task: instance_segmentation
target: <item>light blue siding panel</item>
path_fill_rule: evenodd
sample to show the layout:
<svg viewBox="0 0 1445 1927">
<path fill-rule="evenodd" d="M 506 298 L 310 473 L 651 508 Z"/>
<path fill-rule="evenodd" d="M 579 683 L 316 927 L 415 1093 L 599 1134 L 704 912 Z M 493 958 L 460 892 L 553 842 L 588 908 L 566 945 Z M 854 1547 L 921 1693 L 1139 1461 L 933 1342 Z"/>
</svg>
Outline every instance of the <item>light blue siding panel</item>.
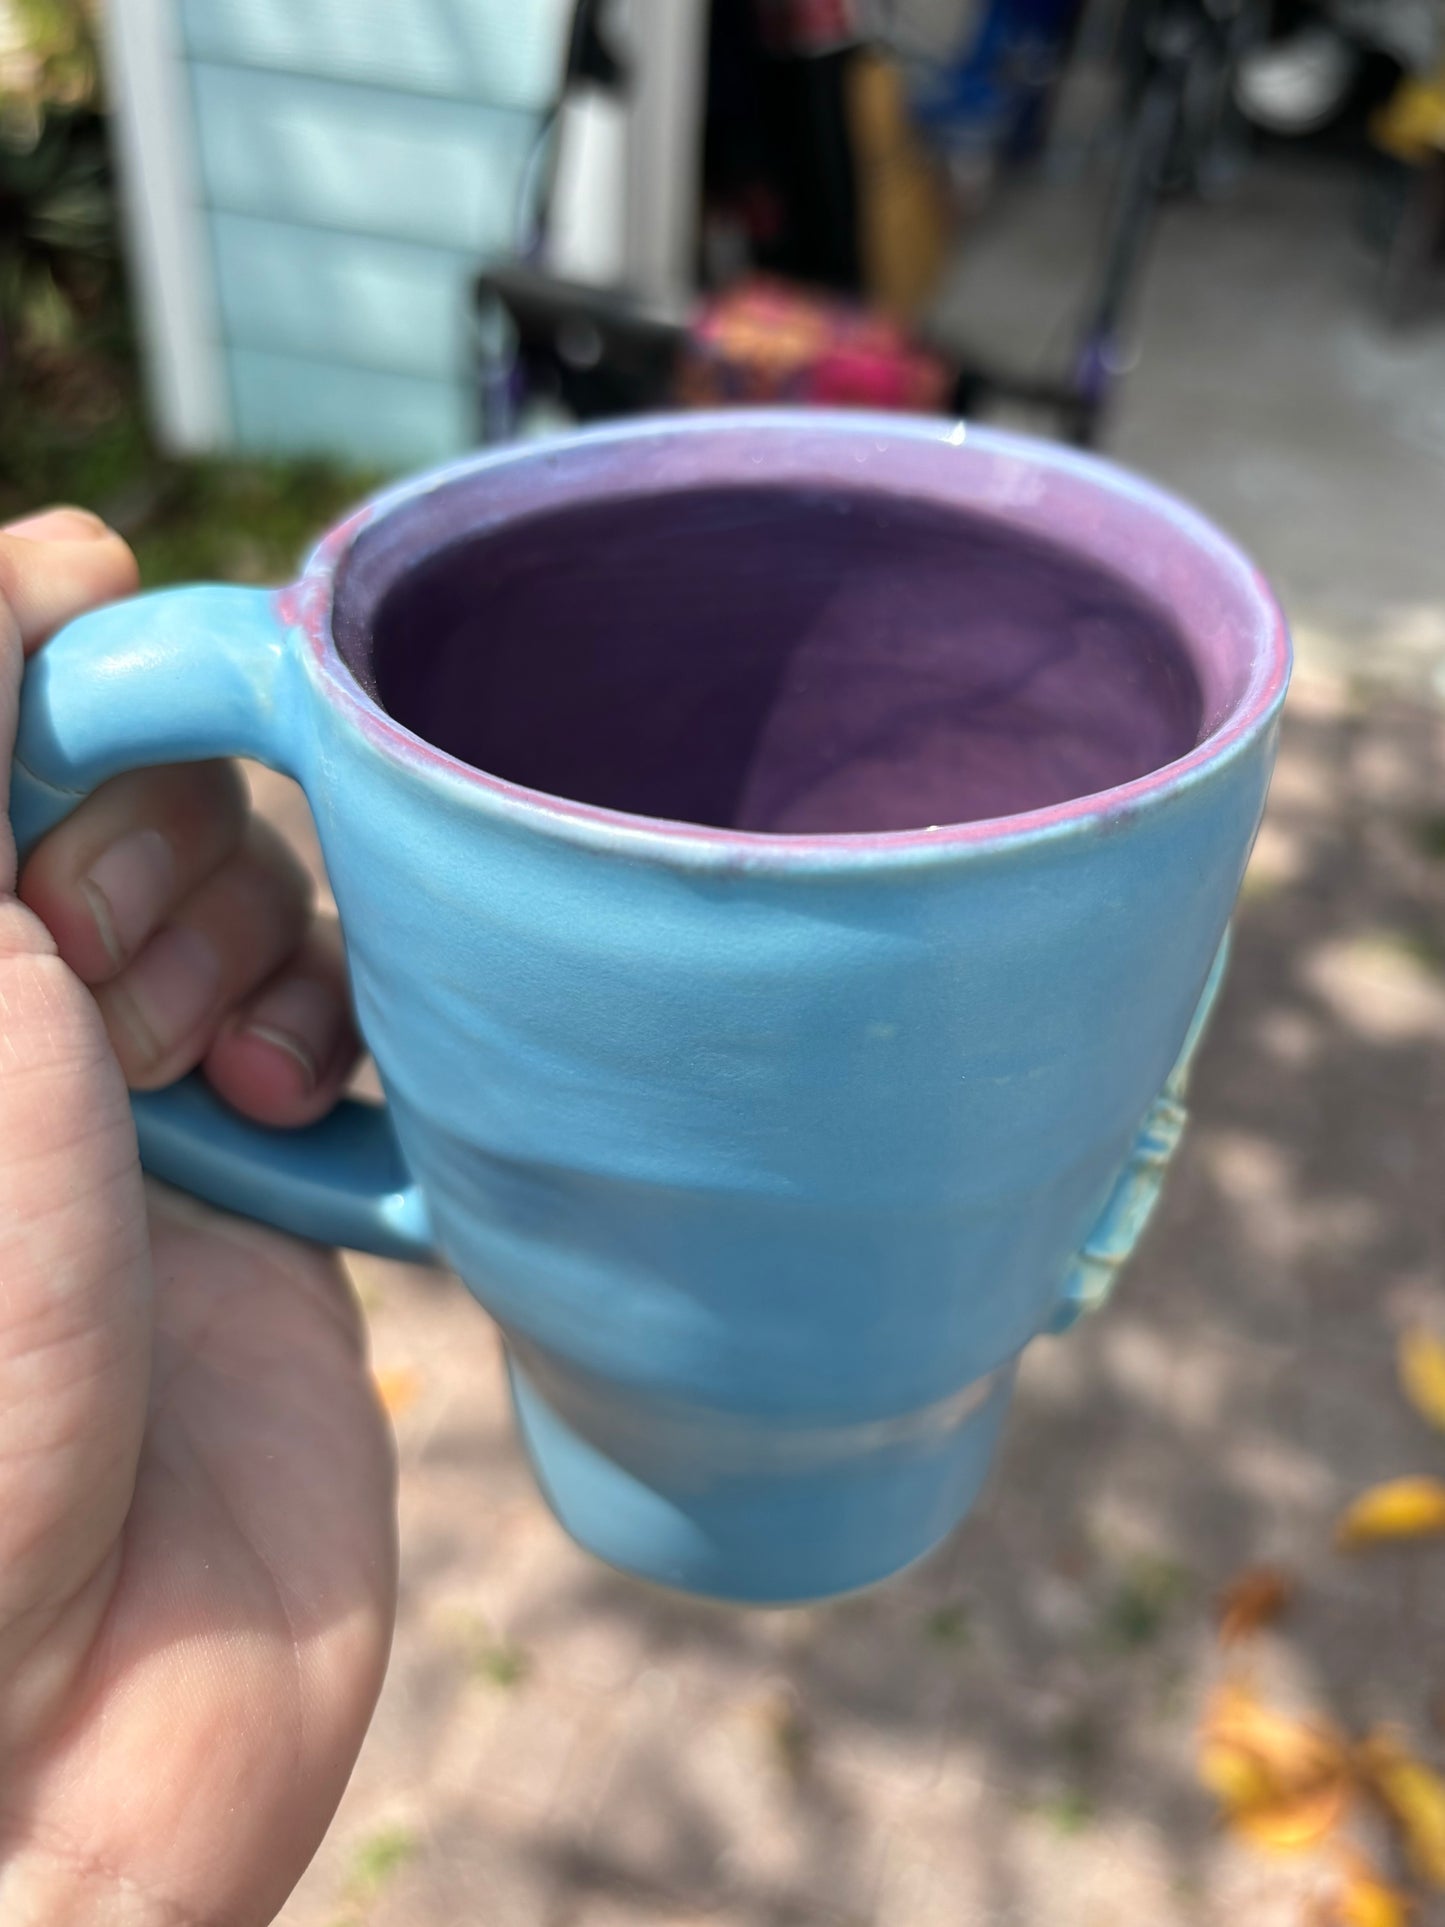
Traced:
<svg viewBox="0 0 1445 1927">
<path fill-rule="evenodd" d="M 444 459 L 463 450 L 476 439 L 471 399 L 465 385 L 323 363 L 248 349 L 232 349 L 226 354 L 232 394 L 235 437 L 240 446 L 268 453 L 317 453 L 396 470 Z"/>
<path fill-rule="evenodd" d="M 231 344 L 450 380 L 464 378 L 469 359 L 468 288 L 477 263 L 470 254 L 218 213 L 209 217 L 223 335 Z"/>
<path fill-rule="evenodd" d="M 396 236 L 483 255 L 514 250 L 521 193 L 539 128 L 535 116 L 507 110 L 305 79 L 197 64 L 191 74 L 204 199 L 218 209 L 327 227 Z"/>
<path fill-rule="evenodd" d="M 573 0 L 181 0 L 180 12 L 186 49 L 195 57 L 211 62 L 236 63 L 537 109 L 552 101 L 560 87 Z"/>
</svg>

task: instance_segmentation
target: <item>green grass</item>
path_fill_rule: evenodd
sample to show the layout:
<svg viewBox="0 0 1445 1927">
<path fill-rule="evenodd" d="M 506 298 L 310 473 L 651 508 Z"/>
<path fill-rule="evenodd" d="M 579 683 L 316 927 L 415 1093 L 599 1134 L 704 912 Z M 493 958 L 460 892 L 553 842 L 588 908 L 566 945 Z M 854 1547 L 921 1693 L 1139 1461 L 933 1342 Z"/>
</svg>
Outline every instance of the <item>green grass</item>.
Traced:
<svg viewBox="0 0 1445 1927">
<path fill-rule="evenodd" d="M 382 478 L 319 460 L 213 459 L 181 462 L 161 454 L 150 440 L 134 368 L 123 345 L 82 349 L 39 370 L 19 370 L 0 399 L 0 522 L 52 503 L 75 503 L 102 515 L 133 543 L 147 587 L 203 579 L 264 583 L 289 580 L 315 537 Z"/>
<path fill-rule="evenodd" d="M 473 1678 L 502 1689 L 512 1689 L 524 1682 L 531 1670 L 531 1660 L 525 1650 L 511 1644 L 482 1642 L 473 1651 L 469 1660 L 469 1667 Z"/>
<path fill-rule="evenodd" d="M 485 1618 L 473 1612 L 461 1612 L 448 1617 L 448 1634 L 459 1649 L 468 1674 L 476 1682 L 499 1689 L 512 1690 L 524 1683 L 533 1670 L 531 1656 L 525 1648 L 511 1641 L 497 1637 Z"/>
<path fill-rule="evenodd" d="M 1401 947 L 1402 952 L 1430 973 L 1437 975 L 1445 973 L 1445 951 L 1438 939 L 1426 932 L 1417 930 L 1405 934 Z"/>
<path fill-rule="evenodd" d="M 925 1630 L 930 1641 L 937 1645 L 958 1650 L 969 1646 L 974 1638 L 971 1617 L 968 1607 L 958 1604 L 950 1604 L 937 1609 L 927 1618 Z"/>
<path fill-rule="evenodd" d="M 1431 974 L 1441 974 L 1445 969 L 1445 950 L 1433 935 L 1419 928 L 1388 927 L 1377 928 L 1362 935 L 1353 946 L 1354 953 L 1364 961 L 1373 956 L 1377 960 L 1400 960 Z"/>
<path fill-rule="evenodd" d="M 781 1695 L 769 1711 L 767 1719 L 767 1734 L 776 1763 L 786 1779 L 796 1784 L 804 1781 L 811 1764 L 813 1749 L 813 1733 L 803 1709 L 790 1695 Z"/>
<path fill-rule="evenodd" d="M 1066 1836 L 1075 1836 L 1085 1831 L 1096 1819 L 1097 1812 L 1094 1802 L 1081 1788 L 1065 1788 L 1041 1801 L 1033 1811 L 1057 1832 Z"/>
<path fill-rule="evenodd" d="M 1192 1590 L 1192 1578 L 1182 1566 L 1167 1558 L 1152 1554 L 1139 1556 L 1132 1560 L 1104 1612 L 1100 1630 L 1102 1644 L 1116 1652 L 1137 1651 L 1157 1641 L 1173 1611 Z"/>
<path fill-rule="evenodd" d="M 345 1887 L 345 1901 L 353 1909 L 370 1905 L 402 1867 L 415 1857 L 419 1849 L 419 1843 L 414 1833 L 404 1825 L 392 1825 L 380 1829 L 360 1843 L 354 1851 Z"/>
</svg>

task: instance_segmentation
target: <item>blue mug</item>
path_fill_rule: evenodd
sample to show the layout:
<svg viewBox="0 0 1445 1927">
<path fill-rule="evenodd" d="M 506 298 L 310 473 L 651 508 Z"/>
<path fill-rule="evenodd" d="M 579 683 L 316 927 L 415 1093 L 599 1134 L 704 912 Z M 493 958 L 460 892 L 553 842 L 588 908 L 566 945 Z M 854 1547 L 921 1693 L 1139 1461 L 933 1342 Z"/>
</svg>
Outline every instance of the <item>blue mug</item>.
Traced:
<svg viewBox="0 0 1445 1927">
<path fill-rule="evenodd" d="M 1183 1078 L 1221 973 L 1228 921 L 1266 798 L 1290 654 L 1278 608 L 1247 560 L 1191 509 L 1099 460 L 949 422 L 856 414 L 741 412 L 639 422 L 478 456 L 385 493 L 324 539 L 294 587 L 166 590 L 89 614 L 59 634 L 26 671 L 12 811 L 30 843 L 98 782 L 138 764 L 242 754 L 296 777 L 310 799 L 347 942 L 356 1009 L 386 1096 L 289 1135 L 248 1125 L 194 1080 L 134 1101 L 146 1167 L 205 1198 L 315 1240 L 454 1267 L 503 1330 L 520 1435 L 564 1527 L 608 1563 L 666 1585 L 743 1602 L 813 1600 L 881 1580 L 928 1552 L 967 1513 L 986 1471 L 1024 1346 L 1102 1299 L 1147 1218 L 1182 1123 Z"/>
</svg>

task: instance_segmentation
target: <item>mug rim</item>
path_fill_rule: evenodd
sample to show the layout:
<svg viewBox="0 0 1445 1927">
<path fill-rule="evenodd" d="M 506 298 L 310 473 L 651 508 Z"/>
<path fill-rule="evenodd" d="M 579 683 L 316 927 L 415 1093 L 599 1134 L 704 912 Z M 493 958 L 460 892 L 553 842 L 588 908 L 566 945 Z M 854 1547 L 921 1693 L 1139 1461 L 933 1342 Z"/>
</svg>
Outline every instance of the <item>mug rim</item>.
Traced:
<svg viewBox="0 0 1445 1927">
<path fill-rule="evenodd" d="M 1267 581 L 1235 542 L 1184 500 L 1105 458 L 1046 441 L 948 418 L 842 409 L 738 408 L 626 418 L 531 441 L 480 450 L 392 485 L 364 502 L 320 540 L 295 583 L 276 596 L 282 623 L 302 633 L 323 692 L 379 751 L 414 775 L 460 783 L 472 805 L 511 823 L 613 853 L 731 871 L 858 869 L 883 862 L 912 864 L 1045 840 L 1092 828 L 1118 827 L 1140 809 L 1177 795 L 1230 760 L 1267 728 L 1284 700 L 1292 663 L 1287 621 Z M 1081 500 L 1120 506 L 1167 532 L 1233 593 L 1234 608 L 1249 611 L 1254 650 L 1242 690 L 1187 753 L 1121 784 L 1028 811 L 909 830 L 799 834 L 735 829 L 639 815 L 539 791 L 476 768 L 400 724 L 370 695 L 342 657 L 332 628 L 338 581 L 362 533 L 439 490 L 513 467 L 554 466 L 569 455 L 620 449 L 639 442 L 679 446 L 688 438 L 750 433 L 792 441 L 835 435 L 869 441 L 880 452 L 900 455 L 915 446 L 965 450 L 973 471 L 957 474 L 972 490 L 945 498 L 963 510 L 990 514 L 1060 544 L 1042 517 L 1029 517 L 1028 477 L 1047 478 Z M 1065 535 L 1062 546 L 1105 569 L 1110 563 Z M 1189 621 L 1162 603 L 1187 641 Z M 1007 475 L 1014 500 L 993 479 Z"/>
</svg>

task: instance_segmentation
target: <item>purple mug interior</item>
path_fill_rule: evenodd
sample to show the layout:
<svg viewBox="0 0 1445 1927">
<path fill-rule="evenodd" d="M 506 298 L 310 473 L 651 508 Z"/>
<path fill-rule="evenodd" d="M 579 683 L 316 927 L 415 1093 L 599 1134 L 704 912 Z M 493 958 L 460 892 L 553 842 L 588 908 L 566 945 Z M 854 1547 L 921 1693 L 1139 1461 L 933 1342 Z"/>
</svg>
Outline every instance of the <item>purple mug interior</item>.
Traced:
<svg viewBox="0 0 1445 1927">
<path fill-rule="evenodd" d="M 342 659 L 370 696 L 409 732 L 501 782 L 607 811 L 726 830 L 804 837 L 913 831 L 1018 816 L 1115 790 L 1187 758 L 1245 698 L 1258 662 L 1261 594 L 1238 555 L 1199 522 L 1233 570 L 1189 547 L 1188 512 L 1103 465 L 986 436 L 977 450 L 950 442 L 945 424 L 894 436 L 874 417 L 781 435 L 782 419 L 730 416 L 708 436 L 634 428 L 461 473 L 403 500 L 358 535 L 338 578 L 332 627 Z M 1238 596 L 1237 634 L 1220 631 L 1226 590 Z M 1194 583 L 1178 572 L 1193 553 Z"/>
</svg>

